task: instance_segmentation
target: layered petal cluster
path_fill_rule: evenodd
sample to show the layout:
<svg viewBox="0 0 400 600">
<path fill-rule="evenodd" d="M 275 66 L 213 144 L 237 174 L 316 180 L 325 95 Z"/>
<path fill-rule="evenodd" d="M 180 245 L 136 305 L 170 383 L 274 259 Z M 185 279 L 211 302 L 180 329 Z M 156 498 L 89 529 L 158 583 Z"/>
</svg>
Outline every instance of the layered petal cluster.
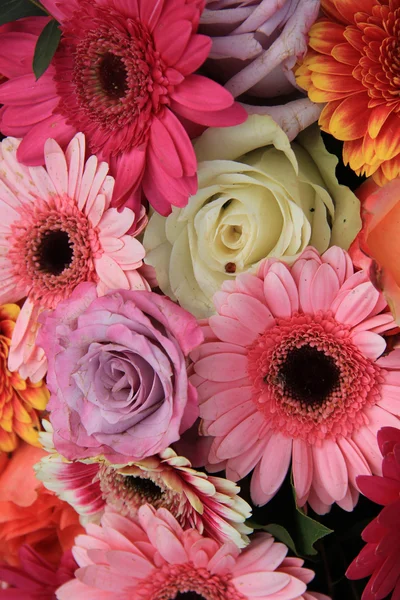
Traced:
<svg viewBox="0 0 400 600">
<path fill-rule="evenodd" d="M 364 271 L 355 272 L 348 253 L 333 246 L 321 256 L 312 248 L 306 250 L 291 267 L 272 259 L 262 262 L 257 276 L 243 273 L 233 281 L 225 282 L 214 298 L 217 314 L 202 322 L 206 341 L 191 354 L 195 373 L 191 379 L 198 391 L 203 434 L 214 437 L 208 461 L 217 470 L 225 466 L 228 478 L 237 481 L 254 469 L 251 484 L 252 500 L 259 505 L 265 504 L 279 489 L 291 464 L 298 505 L 308 502 L 317 513 L 324 514 L 335 500 L 344 510 L 353 510 L 359 495 L 356 477 L 362 474 L 380 473 L 381 467 L 375 433 L 383 425 L 398 426 L 400 411 L 400 351 L 396 350 L 385 356 L 386 343 L 381 334 L 393 328 L 394 321 L 381 294 L 376 290 Z"/>
<path fill-rule="evenodd" d="M 184 531 L 170 513 L 164 509 L 156 510 L 148 505 L 140 508 L 137 521 L 132 521 L 113 512 L 107 512 L 102 519 L 102 527 L 90 523 L 87 527 L 87 534 L 77 538 L 73 553 L 80 568 L 75 573 L 76 579 L 63 585 L 57 592 L 57 600 L 85 600 L 95 598 L 122 600 L 128 597 L 143 600 L 182 598 L 206 598 L 210 600 L 249 600 L 255 598 L 259 600 L 328 600 L 324 595 L 307 593 L 307 583 L 312 580 L 314 573 L 302 567 L 303 561 L 297 558 L 285 558 L 288 549 L 265 533 L 255 535 L 252 542 L 240 555 L 238 548 L 232 543 L 220 544 L 214 540 L 202 536 L 195 530 Z"/>
<path fill-rule="evenodd" d="M 29 546 L 25 545 L 20 548 L 19 555 L 20 566 L 16 567 L 0 564 L 0 580 L 7 585 L 7 591 L 0 592 L 0 594 L 4 599 L 23 600 L 56 600 L 56 591 L 60 586 L 73 578 L 74 572 L 77 566 L 70 550 L 63 554 L 58 564 L 54 565 L 43 558 L 34 550 Z"/>
<path fill-rule="evenodd" d="M 258 106 L 256 102 L 245 106 L 248 113 L 270 114 L 292 139 L 301 131 L 318 119 L 322 107 L 306 98 L 300 98 L 292 69 L 297 60 L 303 57 L 307 49 L 307 33 L 318 14 L 320 0 L 248 0 L 242 3 L 235 0 L 206 0 L 206 6 L 200 18 L 200 32 L 210 35 L 212 42 L 211 50 L 206 64 L 209 71 L 236 97 L 245 93 L 266 99 L 274 99 L 271 106 Z M 276 99 L 283 96 L 282 105 Z"/>
<path fill-rule="evenodd" d="M 379 446 L 383 456 L 382 469 L 382 476 L 360 476 L 357 482 L 361 490 L 370 500 L 384 506 L 380 514 L 363 530 L 362 537 L 366 545 L 347 570 L 346 574 L 349 579 L 359 579 L 372 575 L 362 595 L 362 600 L 382 600 L 392 593 L 391 599 L 396 600 L 400 594 L 400 566 L 399 549 L 400 545 L 398 533 L 400 524 L 400 429 L 385 427 L 378 432 Z"/>
<path fill-rule="evenodd" d="M 0 307 L 0 442 L 0 452 L 12 452 L 18 444 L 18 437 L 33 445 L 39 445 L 38 435 L 40 424 L 37 411 L 45 409 L 50 396 L 45 383 L 41 380 L 36 383 L 22 379 L 18 373 L 11 373 L 8 368 L 8 358 L 12 335 L 15 328 L 15 324 L 20 312 L 19 306 L 14 304 L 5 304 Z"/>
<path fill-rule="evenodd" d="M 322 0 L 321 4 L 326 16 L 315 23 L 309 33 L 309 50 L 303 63 L 297 71 L 297 83 L 306 90 L 311 101 L 327 103 L 320 116 L 319 123 L 323 130 L 344 141 L 343 158 L 356 173 L 371 176 L 380 186 L 400 175 L 400 144 L 397 133 L 400 126 L 400 103 L 398 95 L 399 69 L 397 50 L 399 42 L 400 8 L 396 0 Z"/>
<path fill-rule="evenodd" d="M 249 541 L 247 535 L 253 531 L 243 523 L 251 516 L 251 507 L 237 495 L 241 489 L 231 481 L 218 477 L 214 477 L 193 469 L 189 460 L 176 454 L 172 448 L 168 448 L 158 455 L 143 459 L 139 462 L 116 466 L 95 459 L 82 462 L 68 462 L 55 452 L 43 458 L 35 467 L 37 478 L 42 481 L 47 488 L 53 491 L 63 500 L 70 503 L 79 514 L 93 522 L 99 522 L 107 505 L 123 516 L 136 517 L 139 507 L 147 503 L 158 509 L 162 507 L 170 511 L 184 529 L 195 528 L 199 531 L 222 542 L 233 541 L 238 547 L 244 547 Z"/>
<path fill-rule="evenodd" d="M 75 536 L 83 531 L 79 521 L 79 516 L 68 504 L 60 500 L 56 495 L 45 488 L 35 477 L 33 465 L 43 457 L 46 453 L 41 449 L 24 444 L 18 447 L 0 475 L 0 560 L 14 566 L 18 565 L 20 560 L 19 553 L 21 546 L 28 545 L 44 559 L 52 564 L 58 564 L 63 553 L 71 548 L 74 541 Z"/>
<path fill-rule="evenodd" d="M 54 0 L 44 0 L 43 5 L 60 24 L 62 35 L 61 42 L 50 67 L 37 82 L 32 71 L 32 59 L 39 32 L 48 20 L 44 17 L 31 18 L 18 25 L 18 36 L 12 31 L 0 35 L 0 54 L 7 54 L 0 62 L 0 71 L 10 79 L 0 86 L 0 103 L 4 104 L 0 118 L 0 129 L 5 135 L 25 136 L 18 155 L 23 164 L 42 165 L 43 156 L 40 142 L 51 136 L 63 147 L 77 130 L 86 134 L 91 152 L 110 163 L 118 179 L 113 201 L 119 206 L 129 198 L 132 206 L 138 211 L 143 191 L 156 210 L 167 215 L 172 204 L 184 207 L 188 198 L 197 188 L 195 155 L 188 135 L 182 123 L 225 126 L 238 124 L 246 119 L 247 114 L 243 107 L 235 104 L 231 94 L 221 86 L 203 76 L 193 74 L 204 62 L 210 50 L 211 39 L 196 33 L 204 0 L 139 0 L 134 2 L 74 0 L 65 4 Z"/>
<path fill-rule="evenodd" d="M 44 143 L 45 167 L 26 167 L 16 158 L 22 142 L 14 138 L 7 138 L 0 143 L 0 244 L 3 249 L 0 258 L 0 302 L 14 302 L 26 297 L 13 332 L 9 361 L 10 371 L 18 370 L 23 378 L 29 377 L 37 383 L 46 372 L 46 358 L 42 349 L 36 345 L 39 313 L 45 308 L 54 308 L 61 300 L 66 299 L 80 282 L 89 281 L 96 283 L 100 295 L 110 288 L 133 289 L 146 289 L 147 284 L 137 270 L 142 264 L 145 249 L 130 233 L 135 221 L 135 214 L 128 207 L 121 212 L 110 206 L 115 179 L 108 175 L 108 165 L 93 156 L 85 161 L 85 136 L 78 134 L 71 141 L 64 153 L 52 138 Z M 37 147 L 42 145 L 36 139 Z"/>
<path fill-rule="evenodd" d="M 167 218 L 153 213 L 142 240 L 146 250 L 146 262 L 155 268 L 159 286 L 165 293 L 199 318 L 209 316 L 215 311 L 212 298 L 225 280 L 233 279 L 243 272 L 255 272 L 261 260 L 271 256 L 292 263 L 309 244 L 322 253 L 332 244 L 347 249 L 361 227 L 359 201 L 349 188 L 338 183 L 335 174 L 337 159 L 326 150 L 318 128 L 310 127 L 291 144 L 282 130 L 270 116 L 251 115 L 244 124 L 227 129 L 209 128 L 195 142 L 196 154 L 199 160 L 199 190 L 183 209 L 175 208 Z"/>
<path fill-rule="evenodd" d="M 112 463 L 123 464 L 157 454 L 179 439 L 181 433 L 190 427 L 198 416 L 197 393 L 189 382 L 186 370 L 186 357 L 203 339 L 203 334 L 194 317 L 165 297 L 149 291 L 113 290 L 99 298 L 94 283 L 83 283 L 75 289 L 69 299 L 60 303 L 55 310 L 44 315 L 38 342 L 45 350 L 49 363 L 47 382 L 51 395 L 48 407 L 54 432 L 54 445 L 60 454 L 71 460 L 102 455 Z"/>
<path fill-rule="evenodd" d="M 372 179 L 368 179 L 356 192 L 361 201 L 362 229 L 350 247 L 349 252 L 355 265 L 360 268 L 368 269 L 372 280 L 378 289 L 382 290 L 398 325 L 400 321 L 400 270 L 397 258 L 398 254 L 398 226 L 400 215 L 400 179 L 391 181 L 380 188 Z"/>
</svg>

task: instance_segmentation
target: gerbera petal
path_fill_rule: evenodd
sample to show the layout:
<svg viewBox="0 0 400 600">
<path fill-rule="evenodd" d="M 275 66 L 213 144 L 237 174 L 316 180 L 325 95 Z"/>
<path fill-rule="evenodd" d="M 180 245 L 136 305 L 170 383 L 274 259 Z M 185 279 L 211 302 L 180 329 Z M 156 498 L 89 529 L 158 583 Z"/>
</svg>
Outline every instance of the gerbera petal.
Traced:
<svg viewBox="0 0 400 600">
<path fill-rule="evenodd" d="M 379 297 L 379 292 L 374 288 L 370 282 L 366 282 L 356 287 L 346 295 L 335 311 L 335 318 L 342 323 L 348 323 L 353 325 L 357 324 L 369 316 L 376 304 Z"/>
<path fill-rule="evenodd" d="M 76 132 L 75 128 L 67 123 L 67 118 L 54 114 L 33 126 L 30 130 L 24 137 L 18 149 L 17 157 L 23 164 L 31 166 L 40 165 L 43 163 L 43 151 L 44 145 L 47 139 L 52 138 L 62 147 L 66 145 Z"/>
<path fill-rule="evenodd" d="M 322 487 L 333 500 L 340 500 L 346 495 L 348 484 L 348 474 L 345 461 L 339 447 L 334 440 L 325 439 L 321 446 L 313 446 L 312 450 L 315 476 L 313 484 L 319 496 Z"/>
<path fill-rule="evenodd" d="M 213 111 L 219 111 L 230 107 L 233 103 L 233 98 L 230 93 L 217 83 L 205 77 L 198 75 L 190 75 L 182 82 L 170 96 L 176 102 L 190 109 L 204 112 Z M 207 98 L 207 102 L 204 102 L 204 98 Z"/>
<path fill-rule="evenodd" d="M 67 193 L 68 189 L 68 172 L 66 159 L 64 153 L 54 139 L 48 139 L 45 143 L 44 149 L 46 169 L 58 194 L 62 195 Z"/>
<path fill-rule="evenodd" d="M 296 492 L 297 500 L 306 498 L 310 489 L 313 477 L 313 465 L 312 452 L 311 448 L 307 443 L 300 439 L 295 439 L 293 442 L 292 468 L 294 484 Z"/>
<path fill-rule="evenodd" d="M 292 439 L 278 433 L 273 433 L 266 444 L 263 457 L 257 466 L 253 475 L 251 491 L 252 498 L 256 505 L 261 505 L 266 503 L 269 499 L 273 497 L 281 485 L 286 475 L 290 462 L 292 451 Z M 262 494 L 258 494 L 255 489 L 253 483 L 253 479 L 258 480 L 261 488 Z M 271 452 L 274 457 L 274 462 L 270 460 Z"/>
<path fill-rule="evenodd" d="M 353 341 L 363 353 L 367 357 L 374 361 L 376 361 L 378 358 L 384 351 L 386 347 L 386 343 L 383 337 L 375 333 L 368 331 L 363 331 L 355 333 L 352 337 Z"/>
<path fill-rule="evenodd" d="M 339 290 L 339 283 L 338 278 L 330 265 L 325 262 L 323 265 L 319 266 L 312 280 L 310 293 L 312 306 L 315 313 L 321 310 L 329 310 L 332 302 Z"/>
<path fill-rule="evenodd" d="M 101 281 L 110 289 L 129 289 L 129 281 L 121 268 L 116 261 L 106 254 L 103 254 L 99 259 L 95 258 L 94 261 L 97 273 Z"/>
</svg>

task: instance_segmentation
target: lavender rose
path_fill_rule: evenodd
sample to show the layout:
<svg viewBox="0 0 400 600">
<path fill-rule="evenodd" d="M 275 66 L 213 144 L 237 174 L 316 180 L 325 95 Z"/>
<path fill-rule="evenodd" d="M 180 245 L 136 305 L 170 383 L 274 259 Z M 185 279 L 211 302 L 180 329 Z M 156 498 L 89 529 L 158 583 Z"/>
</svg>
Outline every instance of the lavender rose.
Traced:
<svg viewBox="0 0 400 600">
<path fill-rule="evenodd" d="M 308 32 L 319 13 L 320 0 L 206 0 L 206 6 L 200 19 L 200 32 L 210 36 L 212 40 L 212 47 L 206 65 L 210 73 L 228 89 L 234 97 L 243 100 L 243 93 L 254 97 L 251 103 L 244 105 L 249 114 L 270 114 L 291 140 L 301 131 L 318 119 L 323 105 L 311 102 L 297 85 L 292 70 L 297 60 L 303 57 L 307 50 Z M 260 107 L 256 97 L 265 99 Z"/>
<path fill-rule="evenodd" d="M 44 314 L 38 342 L 45 350 L 49 364 L 47 382 L 52 395 L 48 407 L 54 431 L 54 444 L 59 453 L 71 460 L 101 455 L 115 463 L 141 459 L 162 451 L 172 443 L 178 440 L 181 434 L 193 424 L 198 415 L 196 392 L 187 379 L 185 356 L 202 341 L 203 336 L 194 317 L 168 299 L 151 292 L 116 290 L 98 298 L 94 284 L 85 284 L 78 286 L 68 301 L 61 302 L 55 310 Z"/>
</svg>

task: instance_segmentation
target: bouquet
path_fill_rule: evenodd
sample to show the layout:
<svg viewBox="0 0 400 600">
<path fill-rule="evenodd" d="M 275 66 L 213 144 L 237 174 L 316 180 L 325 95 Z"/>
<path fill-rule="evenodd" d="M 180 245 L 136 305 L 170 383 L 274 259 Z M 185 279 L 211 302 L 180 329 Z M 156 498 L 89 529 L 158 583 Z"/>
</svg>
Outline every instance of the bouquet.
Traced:
<svg viewBox="0 0 400 600">
<path fill-rule="evenodd" d="M 400 598 L 400 270 L 398 264 L 400 209 L 400 4 L 398 0 L 42 0 L 3 0 L 0 9 L 0 594 L 2 600 L 379 600 Z"/>
</svg>

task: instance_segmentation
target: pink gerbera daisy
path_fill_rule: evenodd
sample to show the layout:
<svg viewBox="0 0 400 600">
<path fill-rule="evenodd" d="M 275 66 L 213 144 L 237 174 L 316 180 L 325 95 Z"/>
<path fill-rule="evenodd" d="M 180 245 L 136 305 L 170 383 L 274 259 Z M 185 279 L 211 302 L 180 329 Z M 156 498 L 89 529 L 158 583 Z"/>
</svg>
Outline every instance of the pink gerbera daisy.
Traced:
<svg viewBox="0 0 400 600">
<path fill-rule="evenodd" d="M 50 67 L 37 82 L 30 68 L 37 38 L 37 22 L 46 23 L 45 16 L 26 21 L 25 32 L 0 35 L 0 53 L 5 52 L 8 58 L 0 61 L 0 71 L 11 80 L 0 86 L 0 100 L 5 106 L 0 117 L 0 129 L 7 135 L 25 136 L 19 151 L 19 159 L 26 165 L 43 164 L 40 142 L 51 136 L 62 145 L 77 131 L 83 131 L 87 136 L 91 151 L 107 161 L 118 176 L 113 202 L 120 205 L 132 191 L 131 206 L 139 206 L 142 188 L 156 210 L 166 215 L 171 211 L 171 204 L 184 207 L 189 196 L 197 191 L 196 157 L 183 123 L 193 122 L 206 126 L 229 126 L 239 124 L 246 119 L 247 113 L 222 86 L 202 76 L 192 74 L 207 59 L 211 46 L 210 38 L 196 33 L 205 0 L 71 0 L 67 2 L 43 0 L 43 4 L 59 22 L 62 33 L 61 42 Z"/>
<path fill-rule="evenodd" d="M 91 524 L 87 525 L 87 535 L 78 536 L 73 551 L 74 556 L 80 568 L 75 572 L 76 579 L 63 585 L 57 592 L 57 600 L 87 600 L 91 598 L 106 600 L 122 600 L 129 597 L 138 600 L 247 600 L 255 598 L 259 600 L 327 599 L 324 595 L 306 593 L 307 584 L 314 576 L 313 572 L 302 567 L 303 561 L 297 558 L 285 558 L 288 549 L 266 533 L 256 534 L 251 544 L 240 555 L 238 548 L 232 543 L 220 544 L 214 540 L 203 537 L 195 530 L 183 530 L 171 514 L 165 509 L 155 510 L 148 505 L 140 507 L 137 523 L 111 512 L 104 514 L 101 527 Z"/>
<path fill-rule="evenodd" d="M 217 470 L 225 465 L 228 478 L 238 481 L 255 467 L 251 484 L 252 497 L 257 506 L 268 502 L 281 486 L 291 463 L 298 504 L 302 506 L 307 500 L 315 511 L 323 515 L 335 501 L 346 510 L 352 510 L 358 499 L 357 474 L 380 474 L 381 467 L 375 433 L 383 425 L 398 425 L 400 412 L 400 349 L 382 357 L 387 344 L 381 334 L 395 326 L 382 295 L 376 290 L 363 271 L 355 273 L 348 253 L 335 246 L 321 256 L 313 249 L 309 249 L 290 267 L 273 259 L 262 262 L 257 276 L 243 273 L 233 281 L 225 282 L 214 298 L 218 313 L 202 323 L 207 341 L 192 353 L 195 374 L 191 380 L 198 390 L 204 434 L 214 437 L 208 460 Z"/>
<path fill-rule="evenodd" d="M 147 285 L 136 269 L 141 266 L 144 253 L 142 245 L 129 233 L 135 221 L 135 214 L 127 208 L 120 212 L 110 206 L 115 179 L 107 175 L 109 166 L 92 156 L 85 162 L 85 137 L 78 133 L 67 147 L 65 154 L 54 140 L 50 139 L 45 142 L 45 167 L 26 167 L 19 163 L 16 156 L 21 141 L 8 137 L 0 143 L 0 245 L 2 249 L 0 260 L 0 304 L 27 298 L 17 319 L 13 334 L 9 358 L 9 369 L 18 370 L 23 378 L 29 377 L 35 382 L 45 376 L 46 362 L 43 350 L 35 345 L 39 313 L 45 308 L 52 309 L 62 300 L 66 299 L 80 282 L 90 281 L 97 283 L 97 290 L 102 295 L 108 288 L 145 289 Z"/>
<path fill-rule="evenodd" d="M 363 530 L 362 537 L 367 544 L 349 567 L 346 574 L 349 579 L 359 579 L 372 575 L 363 593 L 362 600 L 382 600 L 393 591 L 392 600 L 400 599 L 400 540 L 399 536 L 400 516 L 400 430 L 388 427 L 381 429 L 378 433 L 378 443 L 383 456 L 382 470 L 384 476 L 360 476 L 357 481 L 361 491 L 371 500 L 384 506 L 380 514 Z"/>
<path fill-rule="evenodd" d="M 77 512 L 90 522 L 99 522 L 107 505 L 123 516 L 136 517 L 140 506 L 147 503 L 156 508 L 167 508 L 184 529 L 195 528 L 199 531 L 222 542 L 233 541 L 238 547 L 244 547 L 248 542 L 247 534 L 254 531 L 243 523 L 251 516 L 251 508 L 238 494 L 241 489 L 232 482 L 222 478 L 211 476 L 191 468 L 191 463 L 184 456 L 178 456 L 170 447 L 157 455 L 132 463 L 117 466 L 95 459 L 84 462 L 68 462 L 47 444 L 52 433 L 40 434 L 51 453 L 35 465 L 36 475 L 49 490 L 53 491 L 63 500 L 70 503 Z M 49 431 L 50 424 L 44 420 L 44 427 Z"/>
</svg>

